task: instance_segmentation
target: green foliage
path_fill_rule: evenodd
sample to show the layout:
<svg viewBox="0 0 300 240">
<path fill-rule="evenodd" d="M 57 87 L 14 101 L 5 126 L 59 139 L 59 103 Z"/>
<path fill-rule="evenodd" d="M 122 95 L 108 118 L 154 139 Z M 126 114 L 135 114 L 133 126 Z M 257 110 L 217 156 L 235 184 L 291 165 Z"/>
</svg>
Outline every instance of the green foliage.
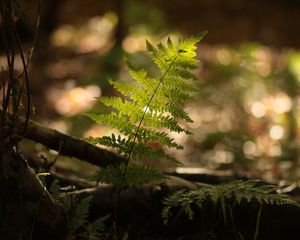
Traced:
<svg viewBox="0 0 300 240">
<path fill-rule="evenodd" d="M 105 227 L 105 222 L 110 216 L 110 214 L 109 214 L 99 218 L 93 222 L 88 224 L 85 230 L 87 231 L 83 234 L 81 235 L 85 238 L 83 239 L 92 240 L 96 240 L 100 239 L 101 236 L 104 231 L 106 226 Z"/>
<path fill-rule="evenodd" d="M 83 226 L 87 223 L 87 219 L 89 215 L 89 209 L 92 198 L 93 197 L 89 196 L 81 200 L 73 210 L 70 214 L 72 215 L 68 217 L 69 223 L 68 221 L 69 233 L 70 235 L 74 234 L 76 230 Z"/>
<path fill-rule="evenodd" d="M 171 214 L 171 210 L 177 208 L 181 208 L 189 218 L 192 221 L 194 214 L 193 206 L 194 207 L 202 208 L 203 204 L 206 200 L 211 200 L 215 205 L 219 204 L 223 214 L 226 223 L 226 210 L 225 208 L 226 200 L 232 200 L 232 203 L 241 204 L 243 200 L 247 202 L 253 201 L 257 201 L 261 204 L 281 205 L 286 204 L 300 205 L 287 195 L 277 193 L 278 187 L 272 185 L 262 184 L 260 181 L 252 180 L 247 181 L 237 181 L 216 185 L 211 185 L 199 188 L 199 189 L 188 191 L 182 190 L 173 194 L 164 200 L 165 207 L 162 213 L 163 218 L 165 223 L 167 223 Z"/>
<path fill-rule="evenodd" d="M 167 155 L 164 151 L 164 147 L 178 149 L 182 149 L 183 147 L 170 138 L 165 130 L 181 133 L 190 134 L 190 132 L 179 124 L 179 121 L 193 122 L 186 111 L 183 109 L 183 105 L 188 102 L 195 100 L 193 93 L 197 90 L 191 81 L 198 79 L 193 73 L 192 70 L 197 68 L 198 60 L 195 59 L 196 53 L 196 44 L 201 40 L 205 33 L 203 33 L 197 37 L 181 40 L 175 45 L 169 37 L 165 45 L 160 42 L 156 47 L 146 40 L 147 48 L 153 62 L 159 70 L 159 76 L 155 77 L 150 77 L 145 69 L 140 69 L 127 59 L 125 61 L 129 73 L 134 82 L 129 83 L 122 81 L 110 81 L 110 84 L 119 91 L 122 97 L 101 97 L 99 100 L 105 105 L 114 109 L 110 114 L 96 114 L 90 113 L 86 115 L 99 124 L 107 124 L 119 131 L 120 135 L 116 136 L 114 135 L 95 138 L 91 137 L 87 139 L 90 143 L 114 148 L 118 154 L 124 157 L 127 161 L 124 165 L 108 167 L 97 172 L 94 177 L 97 181 L 107 183 L 124 187 L 144 183 L 162 178 L 162 175 L 157 170 L 141 165 L 135 165 L 129 164 L 129 160 L 152 159 L 168 159 L 176 163 L 179 163 L 175 159 Z M 159 148 L 152 148 L 151 143 L 159 144 Z"/>
<path fill-rule="evenodd" d="M 56 202 L 61 205 L 64 210 L 66 217 L 68 229 L 67 230 L 67 240 L 77 239 L 77 236 L 80 236 L 88 240 L 95 240 L 100 238 L 105 229 L 105 222 L 110 216 L 110 214 L 104 216 L 99 218 L 92 222 L 89 220 L 90 212 L 90 204 L 93 196 L 89 196 L 78 200 L 71 192 L 75 190 L 75 186 L 68 186 L 62 187 L 59 182 L 59 180 L 55 178 L 52 182 L 48 190 L 51 195 Z M 69 194 L 62 194 L 61 191 L 66 190 Z M 51 174 L 39 174 L 39 176 L 47 176 Z"/>
<path fill-rule="evenodd" d="M 89 196 L 87 197 L 82 199 L 76 204 L 74 208 L 66 208 L 67 212 L 68 228 L 68 239 L 74 239 L 76 235 L 81 235 L 84 239 L 93 240 L 99 239 L 102 233 L 105 229 L 105 223 L 104 223 L 110 216 L 110 214 L 104 216 L 99 218 L 92 222 L 89 222 L 88 217 L 89 219 L 89 215 L 90 203 L 93 197 Z M 79 230 L 79 234 L 75 234 L 78 232 Z"/>
<path fill-rule="evenodd" d="M 141 164 L 129 164 L 126 170 L 125 176 L 123 173 L 126 167 L 124 163 L 119 166 L 110 166 L 106 168 L 103 168 L 97 171 L 92 177 L 92 179 L 102 183 L 112 184 L 113 185 L 120 188 L 129 187 L 133 187 L 133 186 L 157 180 L 163 179 L 164 175 L 160 171 Z"/>
</svg>

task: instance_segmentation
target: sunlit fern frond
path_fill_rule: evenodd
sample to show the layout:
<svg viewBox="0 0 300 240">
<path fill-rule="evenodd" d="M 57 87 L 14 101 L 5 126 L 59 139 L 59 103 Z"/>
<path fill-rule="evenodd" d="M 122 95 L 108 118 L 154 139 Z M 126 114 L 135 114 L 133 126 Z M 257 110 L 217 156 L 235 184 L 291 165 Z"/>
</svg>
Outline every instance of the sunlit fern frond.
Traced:
<svg viewBox="0 0 300 240">
<path fill-rule="evenodd" d="M 110 84 L 121 94 L 121 97 L 102 97 L 98 99 L 105 105 L 112 108 L 112 112 L 108 114 L 96 114 L 90 113 L 86 115 L 99 124 L 106 124 L 116 129 L 120 132 L 120 136 L 114 135 L 96 138 L 88 138 L 89 143 L 98 144 L 113 148 L 127 160 L 124 171 L 127 174 L 134 169 L 126 166 L 130 159 L 157 158 L 165 158 L 177 163 L 175 159 L 167 155 L 164 151 L 164 147 L 169 148 L 182 149 L 183 147 L 170 138 L 167 131 L 189 134 L 191 133 L 181 125 L 179 121 L 193 122 L 184 108 L 184 104 L 195 100 L 194 93 L 197 89 L 193 83 L 197 78 L 194 74 L 193 70 L 197 68 L 199 61 L 195 59 L 196 53 L 196 44 L 201 40 L 205 33 L 198 36 L 182 40 L 176 44 L 169 38 L 165 44 L 159 43 L 155 46 L 146 40 L 147 48 L 154 64 L 159 69 L 159 73 L 157 77 L 149 76 L 147 70 L 138 67 L 128 59 L 124 59 L 129 74 L 133 81 L 129 83 L 122 81 L 118 81 L 109 80 Z M 123 173 L 122 167 L 109 167 L 106 169 L 100 170 L 101 176 L 98 180 L 105 181 L 104 175 L 108 178 L 107 182 L 114 184 L 125 179 L 120 179 L 116 176 Z M 151 147 L 148 142 L 155 142 L 161 146 L 156 149 Z M 147 173 L 151 169 L 139 167 L 139 169 Z M 127 178 L 126 185 L 132 185 Z M 111 172 L 110 176 L 105 174 Z"/>
</svg>

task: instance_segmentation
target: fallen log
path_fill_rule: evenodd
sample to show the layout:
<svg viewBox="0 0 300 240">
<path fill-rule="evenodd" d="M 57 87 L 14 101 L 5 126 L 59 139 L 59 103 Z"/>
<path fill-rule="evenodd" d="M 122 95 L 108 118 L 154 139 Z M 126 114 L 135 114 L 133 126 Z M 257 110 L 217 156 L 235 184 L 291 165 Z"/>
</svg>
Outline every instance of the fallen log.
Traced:
<svg viewBox="0 0 300 240">
<path fill-rule="evenodd" d="M 118 164 L 125 161 L 125 159 L 110 151 L 101 148 L 91 144 L 81 139 L 65 134 L 53 129 L 48 128 L 37 123 L 31 120 L 29 120 L 27 128 L 25 133 L 23 133 L 25 121 L 22 117 L 20 117 L 12 122 L 11 115 L 7 114 L 7 120 L 8 124 L 13 128 L 15 133 L 19 135 L 22 138 L 26 138 L 42 144 L 50 149 L 58 151 L 62 155 L 64 155 L 77 158 L 97 166 L 104 167 L 110 165 Z M 0 109 L 0 115 L 2 112 Z"/>
</svg>

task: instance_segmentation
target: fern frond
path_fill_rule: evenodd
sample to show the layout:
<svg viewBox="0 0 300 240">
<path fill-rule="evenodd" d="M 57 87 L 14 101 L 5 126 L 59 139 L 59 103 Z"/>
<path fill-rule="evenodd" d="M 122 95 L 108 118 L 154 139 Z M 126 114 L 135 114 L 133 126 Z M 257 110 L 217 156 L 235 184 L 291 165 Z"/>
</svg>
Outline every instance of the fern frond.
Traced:
<svg viewBox="0 0 300 240">
<path fill-rule="evenodd" d="M 109 80 L 109 83 L 123 95 L 131 98 L 132 94 L 136 94 L 138 98 L 139 99 L 144 97 L 147 98 L 144 95 L 144 91 L 138 86 L 134 84 L 121 81 L 116 82 L 116 81 Z"/>
<path fill-rule="evenodd" d="M 170 72 L 171 77 L 172 75 L 174 76 L 178 76 L 182 78 L 183 79 L 193 80 L 197 80 L 197 78 L 193 73 L 189 71 L 185 68 L 181 67 L 177 67 L 179 68 L 175 68 L 172 72 Z"/>
<path fill-rule="evenodd" d="M 90 195 L 89 197 L 83 198 L 75 208 L 72 212 L 71 216 L 67 218 L 69 220 L 68 227 L 69 234 L 71 235 L 78 229 L 83 226 L 87 223 L 87 219 L 89 215 L 90 201 L 91 203 L 92 198 Z"/>
<path fill-rule="evenodd" d="M 164 116 L 163 114 L 159 113 L 151 113 L 151 111 L 145 116 L 144 120 L 143 125 L 148 127 L 157 128 L 167 128 L 171 131 L 178 132 L 178 133 L 182 132 L 186 132 L 187 133 L 188 131 L 181 127 L 173 117 L 169 116 Z"/>
<path fill-rule="evenodd" d="M 89 137 L 85 139 L 88 142 L 94 145 L 100 145 L 108 147 L 111 147 L 115 149 L 120 156 L 126 157 L 131 146 L 132 142 L 132 141 L 126 138 L 122 138 L 121 136 L 115 136 L 113 133 L 111 136 L 95 137 Z M 133 160 L 148 159 L 166 159 L 170 160 L 174 164 L 178 165 L 181 163 L 171 156 L 165 153 L 166 152 L 162 149 L 154 149 L 147 145 L 147 143 L 136 143 L 133 149 L 132 156 Z M 178 145 L 175 146 L 179 148 L 182 146 Z"/>
<path fill-rule="evenodd" d="M 176 48 L 170 37 L 168 37 L 167 42 L 168 48 L 170 52 L 174 53 L 176 50 Z"/>
<path fill-rule="evenodd" d="M 90 178 L 90 179 L 99 183 L 110 184 L 114 186 L 122 188 L 126 187 L 126 183 L 125 178 L 123 174 L 124 164 L 119 165 L 121 166 L 108 166 L 104 168 L 101 168 L 94 173 Z"/>
<path fill-rule="evenodd" d="M 172 158 L 167 156 L 163 149 L 165 147 L 169 148 L 182 149 L 183 147 L 170 138 L 167 133 L 158 129 L 164 129 L 180 133 L 190 134 L 190 132 L 182 127 L 178 122 L 179 119 L 192 123 L 191 119 L 182 107 L 185 103 L 196 100 L 192 94 L 198 89 L 190 82 L 197 79 L 192 70 L 197 67 L 198 60 L 194 59 L 196 55 L 195 49 L 202 36 L 198 36 L 190 39 L 180 40 L 178 44 L 174 44 L 169 37 L 166 44 L 159 43 L 154 47 L 150 42 L 146 41 L 147 48 L 154 63 L 159 68 L 160 72 L 158 77 L 149 77 L 146 70 L 138 67 L 126 58 L 125 61 L 129 74 L 133 81 L 131 83 L 108 81 L 124 96 L 120 97 L 102 97 L 98 99 L 105 105 L 114 109 L 110 114 L 99 115 L 95 114 L 85 114 L 90 118 L 99 124 L 105 124 L 117 129 L 124 137 L 114 135 L 98 138 L 89 138 L 88 141 L 94 144 L 99 144 L 114 148 L 118 153 L 127 159 L 125 166 L 115 167 L 110 167 L 97 171 L 98 181 L 116 185 L 125 183 L 131 186 L 130 177 L 132 173 L 135 180 L 136 178 L 134 169 L 138 169 L 145 173 L 146 179 L 150 180 L 150 172 L 154 178 L 158 176 L 155 172 L 145 166 L 141 166 L 133 168 L 129 161 L 131 157 L 135 159 L 140 158 L 165 158 L 175 162 L 177 161 Z M 147 144 L 150 142 L 154 142 L 160 145 L 162 149 L 151 149 Z M 144 182 L 139 179 L 138 182 Z"/>
<path fill-rule="evenodd" d="M 83 234 L 84 239 L 91 240 L 96 240 L 100 239 L 101 236 L 105 229 L 105 222 L 110 216 L 110 214 L 108 214 L 104 216 L 97 219 L 93 222 L 87 225 L 89 226 L 86 227 L 86 231 L 84 235 Z"/>
<path fill-rule="evenodd" d="M 178 58 L 177 62 L 179 66 L 180 66 L 185 69 L 193 70 L 199 67 L 196 65 L 200 62 L 199 61 L 193 58 L 190 58 L 182 56 L 181 58 Z"/>
<path fill-rule="evenodd" d="M 90 137 L 86 139 L 86 141 L 94 145 L 98 145 L 97 144 L 105 146 L 114 148 L 117 152 L 120 155 L 124 157 L 128 152 L 130 148 L 131 144 L 131 142 L 129 139 L 125 138 L 123 138 L 119 135 L 116 137 L 113 133 L 111 136 L 95 137 Z"/>
<path fill-rule="evenodd" d="M 140 107 L 134 102 L 126 100 L 122 100 L 121 98 L 115 97 L 109 97 L 111 98 L 105 97 L 103 97 L 100 99 L 103 104 L 104 104 L 118 110 L 120 116 L 121 115 L 127 116 L 131 123 L 137 123 L 141 118 L 143 114 L 143 109 Z"/>
<path fill-rule="evenodd" d="M 171 76 L 167 76 L 165 77 L 166 81 L 164 82 L 164 86 L 169 86 L 169 88 L 177 88 L 182 90 L 180 91 L 189 92 L 195 92 L 199 90 L 194 86 L 194 85 L 189 82 L 188 82 L 184 79 L 183 79 L 178 76 L 173 75 Z"/>
<path fill-rule="evenodd" d="M 146 44 L 148 52 L 152 53 L 151 54 L 151 56 L 154 62 L 159 68 L 161 70 L 167 69 L 169 65 L 169 62 L 166 62 L 162 55 L 151 43 L 146 40 Z"/>
<path fill-rule="evenodd" d="M 166 111 L 170 112 L 173 117 L 182 119 L 187 121 L 188 122 L 193 122 L 191 118 L 189 116 L 187 112 L 182 109 L 183 108 L 174 103 L 170 103 L 166 105 L 161 108 L 165 108 L 165 112 Z"/>
<path fill-rule="evenodd" d="M 194 206 L 201 208 L 204 202 L 205 201 L 210 199 L 214 204 L 218 204 L 225 205 L 225 200 L 232 200 L 240 205 L 243 200 L 247 202 L 253 201 L 257 201 L 261 204 L 282 205 L 289 204 L 293 205 L 300 206 L 298 203 L 287 195 L 278 193 L 276 191 L 278 187 L 271 185 L 262 184 L 260 181 L 252 180 L 246 181 L 236 181 L 219 185 L 209 186 L 202 187 L 198 189 L 189 191 L 182 191 L 176 192 L 164 200 L 165 208 L 162 214 L 165 222 L 167 223 L 169 218 L 171 215 L 171 209 L 175 208 L 179 208 L 183 209 L 187 216 L 192 220 L 194 213 L 191 208 Z"/>
<path fill-rule="evenodd" d="M 127 187 L 131 187 L 142 184 L 152 181 L 160 180 L 164 178 L 164 176 L 159 170 L 140 164 L 131 164 L 126 167 L 125 163 L 118 166 L 110 166 L 103 168 L 99 170 L 93 175 L 91 179 L 98 182 L 108 184 L 122 188 Z"/>
<path fill-rule="evenodd" d="M 130 164 L 127 169 L 126 176 L 126 181 L 128 186 L 131 187 L 133 186 L 151 182 L 152 181 L 156 181 L 165 178 L 161 171 L 158 170 L 145 165 L 139 164 Z"/>
<path fill-rule="evenodd" d="M 175 102 L 181 103 L 182 104 L 189 102 L 195 101 L 196 99 L 195 97 L 182 91 L 177 88 L 170 88 L 167 94 L 168 98 L 170 98 Z"/>
<path fill-rule="evenodd" d="M 127 67 L 128 71 L 130 75 L 134 81 L 141 84 L 143 90 L 144 88 L 145 92 L 151 93 L 154 91 L 155 87 L 159 80 L 156 78 L 151 78 L 147 77 L 147 71 L 146 71 L 143 69 L 139 68 L 127 59 L 125 63 Z"/>
<path fill-rule="evenodd" d="M 146 144 L 136 143 L 133 150 L 132 157 L 134 160 L 145 159 L 166 159 L 170 161 L 176 165 L 180 165 L 181 163 L 173 157 L 165 153 L 166 152 L 162 149 L 154 149 L 147 145 Z"/>
<path fill-rule="evenodd" d="M 160 143 L 161 145 L 166 146 L 170 148 L 182 149 L 183 147 L 175 142 L 174 143 L 174 139 L 171 139 L 168 135 L 167 133 L 163 132 L 156 131 L 152 129 L 142 128 L 140 128 L 140 130 L 138 134 L 138 139 L 139 137 L 142 142 L 147 142 L 151 141 Z"/>
<path fill-rule="evenodd" d="M 126 116 L 118 114 L 114 112 L 109 113 L 111 114 L 105 114 L 101 115 L 89 113 L 85 115 L 89 117 L 89 118 L 95 121 L 96 123 L 101 124 L 105 124 L 109 125 L 114 128 L 119 130 L 122 134 L 130 136 L 130 135 L 134 133 L 135 125 L 128 121 L 128 120 L 126 117 Z"/>
<path fill-rule="evenodd" d="M 207 31 L 203 31 L 197 36 L 189 38 L 182 40 L 179 41 L 179 50 L 183 52 L 183 56 L 190 57 L 192 58 L 196 56 L 195 49 L 196 49 L 195 44 L 200 41 L 201 41 L 203 37 L 207 34 Z"/>
</svg>

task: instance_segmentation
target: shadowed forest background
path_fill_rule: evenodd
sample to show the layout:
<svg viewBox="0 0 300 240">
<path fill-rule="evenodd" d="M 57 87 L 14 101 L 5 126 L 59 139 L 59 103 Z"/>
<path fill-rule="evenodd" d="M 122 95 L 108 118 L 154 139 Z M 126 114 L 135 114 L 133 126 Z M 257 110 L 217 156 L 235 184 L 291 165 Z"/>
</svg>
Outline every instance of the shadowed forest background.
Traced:
<svg viewBox="0 0 300 240">
<path fill-rule="evenodd" d="M 30 118 L 42 125 L 80 139 L 118 134 L 117 130 L 105 125 L 95 124 L 85 113 L 107 113 L 112 110 L 96 99 L 102 96 L 121 96 L 109 83 L 109 79 L 131 81 L 124 63 L 124 57 L 129 56 L 137 65 L 148 69 L 150 75 L 157 75 L 157 69 L 151 67 L 151 60 L 147 54 L 146 39 L 155 45 L 159 42 L 166 42 L 169 36 L 172 40 L 194 36 L 207 29 L 207 34 L 197 47 L 197 59 L 201 61 L 194 73 L 200 80 L 195 84 L 200 90 L 196 96 L 197 101 L 183 107 L 194 122 L 178 122 L 181 126 L 188 129 L 193 135 L 170 133 L 177 143 L 183 145 L 183 150 L 166 150 L 184 164 L 180 167 L 153 159 L 145 160 L 147 165 L 161 169 L 165 173 L 185 179 L 184 182 L 155 186 L 120 190 L 117 205 L 122 210 L 117 211 L 111 200 L 114 188 L 110 189 L 90 182 L 90 177 L 99 166 L 106 166 L 105 157 L 109 156 L 116 161 L 120 159 L 114 155 L 104 155 L 98 165 L 93 150 L 89 156 L 71 154 L 86 148 L 74 149 L 80 145 L 65 144 L 64 139 L 55 143 L 41 144 L 62 135 L 56 132 L 45 131 L 35 125 L 26 138 L 26 134 L 16 141 L 21 153 L 15 155 L 13 144 L 0 138 L 0 152 L 9 152 L 7 159 L 24 158 L 47 187 L 55 182 L 51 177 L 59 179 L 63 194 L 78 195 L 80 199 L 92 194 L 94 199 L 86 200 L 85 213 L 90 220 L 108 213 L 113 215 L 106 239 L 151 239 L 152 232 L 158 235 L 158 239 L 192 239 L 198 239 L 199 232 L 194 233 L 197 222 L 190 225 L 176 218 L 166 231 L 166 238 L 161 238 L 160 233 L 165 231 L 159 214 L 152 219 L 152 214 L 161 211 L 161 200 L 169 193 L 182 188 L 193 189 L 199 187 L 194 181 L 211 184 L 227 182 L 238 179 L 257 179 L 283 187 L 280 192 L 292 195 L 295 200 L 299 200 L 300 166 L 300 46 L 300 2 L 296 0 L 251 1 L 241 0 L 192 0 L 188 1 L 172 0 L 116 0 L 108 1 L 86 0 L 43 0 L 40 6 L 37 0 L 26 0 L 20 5 L 21 13 L 16 26 L 25 53 L 32 46 L 33 38 L 37 35 L 32 58 L 28 70 L 33 111 Z M 261 235 L 257 234 L 262 208 L 255 201 L 244 209 L 244 205 L 230 216 L 232 229 L 228 230 L 225 216 L 225 226 L 214 236 L 223 236 L 223 231 L 233 233 L 236 239 L 248 239 L 237 235 L 234 218 L 241 220 L 241 231 L 254 240 L 273 235 L 272 240 L 292 236 L 298 228 L 299 208 L 270 206 L 262 215 L 263 230 Z M 26 206 L 25 219 L 17 220 L 19 228 L 32 240 L 32 236 L 45 236 L 44 240 L 53 239 L 52 228 L 57 230 L 57 237 L 65 234 L 63 229 L 57 229 L 69 216 L 50 198 L 43 203 L 42 196 L 47 190 L 39 183 L 37 207 Z M 15 202 L 1 207 L 7 200 L 0 199 L 0 213 L 5 212 L 13 220 L 0 226 L 0 239 L 14 224 L 14 220 L 20 216 L 17 210 L 10 215 L 2 209 L 13 209 Z M 2 89 L 5 96 L 6 62 L 6 45 L 0 41 L 0 64 L 2 68 Z M 16 72 L 25 72 L 21 54 L 13 51 L 15 55 L 14 64 Z M 42 231 L 52 216 L 59 216 L 49 228 L 47 235 Z M 72 239 L 95 239 L 82 237 L 83 228 L 77 228 Z M 211 230 L 200 224 L 202 237 Z M 152 222 L 144 229 L 139 218 Z M 152 149 L 161 149 L 160 143 L 150 142 Z M 27 219 L 27 207 L 36 211 Z M 41 135 L 33 136 L 36 130 L 42 130 Z M 4 171 L 0 172 L 0 184 L 3 179 Z M 134 220 L 126 222 L 128 214 Z M 282 235 L 276 233 L 282 225 Z M 135 233 L 142 238 L 130 238 Z M 2 117 L 2 126 L 5 118 L 13 111 Z M 207 235 L 205 239 L 219 239 Z M 29 224 L 23 230 L 23 221 Z M 52 202 L 57 213 L 51 210 Z M 118 227 L 114 218 L 121 221 Z M 12 123 L 18 122 L 18 118 L 13 118 Z M 72 195 L 70 202 L 76 205 Z M 205 215 L 200 216 L 205 223 Z M 0 26 L 5 25 L 1 18 Z M 6 151 L 7 146 L 11 147 L 10 151 Z M 282 215 L 283 223 L 278 220 Z M 92 200 L 90 211 L 88 204 Z M 48 180 L 48 172 L 52 173 Z M 20 209 L 24 209 L 21 201 Z"/>
</svg>

